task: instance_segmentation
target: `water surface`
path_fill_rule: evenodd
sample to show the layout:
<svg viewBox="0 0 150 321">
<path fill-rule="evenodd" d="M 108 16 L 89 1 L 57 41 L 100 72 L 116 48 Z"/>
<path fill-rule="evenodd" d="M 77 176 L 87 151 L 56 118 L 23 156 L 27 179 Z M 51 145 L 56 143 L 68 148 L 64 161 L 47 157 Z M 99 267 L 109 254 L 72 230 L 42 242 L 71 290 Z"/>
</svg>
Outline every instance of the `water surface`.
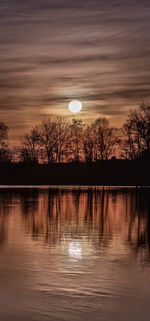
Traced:
<svg viewBox="0 0 150 321">
<path fill-rule="evenodd" d="M 140 190 L 126 188 L 109 189 L 105 190 L 96 188 L 47 188 L 0 188 L 0 321 L 46 321 L 73 320 L 134 321 L 150 321 L 150 306 L 149 302 L 150 294 L 150 189 Z"/>
</svg>

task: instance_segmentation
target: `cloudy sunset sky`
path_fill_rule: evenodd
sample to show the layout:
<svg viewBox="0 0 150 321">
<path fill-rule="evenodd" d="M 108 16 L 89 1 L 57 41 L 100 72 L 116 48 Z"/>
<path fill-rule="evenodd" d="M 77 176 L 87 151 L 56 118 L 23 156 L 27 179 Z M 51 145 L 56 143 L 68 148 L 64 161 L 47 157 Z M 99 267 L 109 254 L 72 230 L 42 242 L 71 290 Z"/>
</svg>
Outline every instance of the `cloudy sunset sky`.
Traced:
<svg viewBox="0 0 150 321">
<path fill-rule="evenodd" d="M 19 136 L 26 132 L 46 116 L 61 116 L 71 118 L 72 114 L 68 111 L 68 104 L 71 99 L 79 99 L 83 104 L 83 109 L 79 116 L 86 122 L 102 115 L 109 118 L 112 125 L 118 127 L 122 125 L 125 120 L 130 109 L 139 105 L 144 100 L 150 102 L 150 1 L 129 0 L 73 0 L 0 0 L 0 120 L 6 122 L 10 128 L 11 141 L 16 142 Z"/>
</svg>

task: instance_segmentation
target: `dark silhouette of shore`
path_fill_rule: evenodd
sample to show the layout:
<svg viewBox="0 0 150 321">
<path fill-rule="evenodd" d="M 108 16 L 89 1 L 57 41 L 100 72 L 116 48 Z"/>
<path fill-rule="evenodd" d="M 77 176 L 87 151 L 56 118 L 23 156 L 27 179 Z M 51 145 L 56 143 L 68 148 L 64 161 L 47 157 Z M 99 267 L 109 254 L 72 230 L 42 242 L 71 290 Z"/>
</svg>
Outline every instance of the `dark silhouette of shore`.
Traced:
<svg viewBox="0 0 150 321">
<path fill-rule="evenodd" d="M 112 160 L 114 159 L 106 161 L 100 161 L 96 163 L 75 163 L 41 164 L 33 165 L 17 163 L 3 164 L 0 165 L 0 185 L 78 185 L 123 186 L 150 186 L 150 179 L 149 160 Z"/>
</svg>

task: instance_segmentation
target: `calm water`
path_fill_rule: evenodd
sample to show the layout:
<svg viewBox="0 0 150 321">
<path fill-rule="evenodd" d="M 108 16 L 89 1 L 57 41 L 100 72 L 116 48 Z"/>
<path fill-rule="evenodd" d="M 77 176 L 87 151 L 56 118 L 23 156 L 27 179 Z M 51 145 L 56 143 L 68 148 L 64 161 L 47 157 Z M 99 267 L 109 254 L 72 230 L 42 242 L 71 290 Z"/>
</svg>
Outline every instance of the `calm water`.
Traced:
<svg viewBox="0 0 150 321">
<path fill-rule="evenodd" d="M 30 321 L 73 320 L 136 321 L 150 321 L 150 190 L 138 191 L 131 189 L 113 189 L 104 191 L 100 189 L 94 190 L 86 188 L 81 189 L 45 188 L 28 188 L 8 189 L 0 188 L 0 321 Z"/>
</svg>

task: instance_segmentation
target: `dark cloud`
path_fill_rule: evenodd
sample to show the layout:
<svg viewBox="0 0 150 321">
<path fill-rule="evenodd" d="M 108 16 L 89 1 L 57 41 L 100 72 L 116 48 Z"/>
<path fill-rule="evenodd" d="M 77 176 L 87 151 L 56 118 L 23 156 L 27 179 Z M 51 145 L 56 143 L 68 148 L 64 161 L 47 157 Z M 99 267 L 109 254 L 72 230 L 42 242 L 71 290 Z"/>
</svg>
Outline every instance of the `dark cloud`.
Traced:
<svg viewBox="0 0 150 321">
<path fill-rule="evenodd" d="M 79 99 L 83 101 L 83 110 L 81 117 L 87 120 L 102 114 L 108 116 L 114 125 L 120 126 L 125 119 L 130 108 L 136 106 L 145 99 L 149 100 L 150 94 L 150 4 L 149 0 L 142 1 L 138 0 L 90 0 L 84 1 L 80 0 L 1 0 L 0 6 L 0 117 L 13 129 L 11 133 L 14 140 L 23 132 L 30 128 L 45 115 L 57 115 L 71 117 L 67 109 L 67 104 L 70 99 Z"/>
</svg>

